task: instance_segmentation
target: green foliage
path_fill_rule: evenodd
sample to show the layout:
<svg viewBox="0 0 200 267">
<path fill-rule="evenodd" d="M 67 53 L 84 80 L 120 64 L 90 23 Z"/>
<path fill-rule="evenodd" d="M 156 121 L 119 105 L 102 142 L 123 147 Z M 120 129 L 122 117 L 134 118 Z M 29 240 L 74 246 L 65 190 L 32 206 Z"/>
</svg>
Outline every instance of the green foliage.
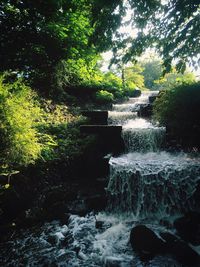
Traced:
<svg viewBox="0 0 200 267">
<path fill-rule="evenodd" d="M 48 112 L 44 114 L 46 115 L 45 121 L 38 126 L 39 130 L 43 135 L 45 137 L 51 137 L 50 144 L 46 143 L 46 145 L 41 153 L 43 160 L 48 161 L 58 160 L 62 160 L 66 161 L 73 160 L 82 154 L 89 144 L 91 143 L 92 139 L 89 137 L 83 137 L 80 132 L 79 128 L 81 124 L 86 124 L 85 120 L 80 116 L 74 116 L 69 113 L 65 106 L 61 105 L 54 105 L 54 110 L 48 110 Z M 46 103 L 46 108 L 53 105 L 50 103 Z M 52 139 L 53 141 L 53 147 L 52 144 Z"/>
<path fill-rule="evenodd" d="M 148 59 L 150 60 L 140 62 L 143 69 L 142 74 L 144 77 L 144 86 L 149 89 L 152 90 L 154 90 L 155 81 L 160 79 L 162 76 L 163 71 L 162 68 L 162 63 L 160 60 L 156 59 Z"/>
<path fill-rule="evenodd" d="M 172 0 L 174 1 L 143 0 L 137 1 L 133 0 L 123 1 L 116 0 L 112 1 L 102 1 L 100 5 L 100 9 L 96 8 L 95 19 L 97 20 L 98 28 L 98 32 L 95 30 L 96 38 L 96 43 L 100 42 L 103 34 L 106 42 L 104 47 L 112 47 L 114 54 L 114 61 L 118 60 L 116 56 L 119 50 L 123 49 L 126 50 L 123 60 L 126 62 L 132 58 L 142 54 L 146 48 L 153 47 L 157 49 L 163 57 L 165 67 L 167 71 L 171 71 L 171 64 L 173 59 L 178 59 L 177 67 L 182 73 L 185 69 L 185 63 L 189 61 L 198 66 L 199 62 L 199 50 L 200 36 L 199 32 L 200 24 L 200 4 L 198 0 Z M 129 13 L 131 8 L 132 15 L 130 20 L 123 23 L 126 24 L 133 25 L 133 28 L 137 30 L 136 36 L 128 36 L 117 30 L 121 24 L 122 18 L 128 9 Z M 116 38 L 112 38 L 114 34 Z"/>
<path fill-rule="evenodd" d="M 143 68 L 138 64 L 134 64 L 133 66 L 127 67 L 124 70 L 125 87 L 126 87 L 132 90 L 136 88 L 143 89 L 144 87 L 144 76 L 142 74 Z"/>
<path fill-rule="evenodd" d="M 90 53 L 92 45 L 89 44 L 89 39 L 93 32 L 92 21 L 91 17 L 92 13 L 92 8 L 90 4 L 91 0 L 84 0 L 78 1 L 74 0 L 54 1 L 32 1 L 28 0 L 16 1 L 11 1 L 3 0 L 0 4 L 0 19 L 1 23 L 0 36 L 0 57 L 1 65 L 0 70 L 13 70 L 21 72 L 24 77 L 28 77 L 30 82 L 43 91 L 50 90 L 49 86 L 55 82 L 54 77 L 56 65 L 62 60 L 78 60 Z"/>
<path fill-rule="evenodd" d="M 189 136 L 196 135 L 198 136 L 200 132 L 200 125 L 199 121 L 200 107 L 200 82 L 196 83 L 183 83 L 180 85 L 166 89 L 161 91 L 158 97 L 154 103 L 154 118 L 159 121 L 163 125 L 167 125 L 175 136 L 189 138 Z"/>
<path fill-rule="evenodd" d="M 25 86 L 21 79 L 17 79 L 16 81 L 12 82 L 8 82 L 10 77 L 5 75 L 1 75 L 0 78 L 0 145 L 0 169 L 8 169 L 10 170 L 21 165 L 27 165 L 35 162 L 40 155 L 42 148 L 42 146 L 39 141 L 39 136 L 37 131 L 35 127 L 36 123 L 40 115 L 40 109 L 35 99 L 37 97 L 29 87 Z"/>
<path fill-rule="evenodd" d="M 165 76 L 160 78 L 159 80 L 155 80 L 154 83 L 154 89 L 160 90 L 164 89 L 168 89 L 169 88 L 174 87 L 183 83 L 191 83 L 195 82 L 196 79 L 193 73 L 187 72 L 184 74 L 178 73 L 175 71 L 165 74 Z"/>
<path fill-rule="evenodd" d="M 111 103 L 114 99 L 114 98 L 113 94 L 105 90 L 101 90 L 97 92 L 96 95 L 96 100 L 101 103 Z"/>
</svg>

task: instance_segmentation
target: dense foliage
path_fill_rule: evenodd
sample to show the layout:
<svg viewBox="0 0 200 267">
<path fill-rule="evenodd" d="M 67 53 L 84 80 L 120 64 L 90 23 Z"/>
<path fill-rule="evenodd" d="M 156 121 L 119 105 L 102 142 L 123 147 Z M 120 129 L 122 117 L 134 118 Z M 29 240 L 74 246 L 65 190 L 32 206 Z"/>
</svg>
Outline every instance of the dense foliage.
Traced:
<svg viewBox="0 0 200 267">
<path fill-rule="evenodd" d="M 30 88 L 24 85 L 20 79 L 16 81 L 12 82 L 6 81 L 6 77 L 8 81 L 10 77 L 2 76 L 0 78 L 0 145 L 0 169 L 10 170 L 13 168 L 19 167 L 21 165 L 27 165 L 34 162 L 38 158 L 40 154 L 42 149 L 42 145 L 40 144 L 39 137 L 38 133 L 35 127 L 36 125 L 36 121 L 40 116 L 40 109 L 35 99 L 36 95 L 32 92 Z"/>
<path fill-rule="evenodd" d="M 0 77 L 0 145 L 0 175 L 7 175 L 9 176 L 16 171 L 20 170 L 21 166 L 27 166 L 34 163 L 39 160 L 42 161 L 48 161 L 65 159 L 66 161 L 70 158 L 72 159 L 80 154 L 88 144 L 89 139 L 81 137 L 79 129 L 80 123 L 83 123 L 83 118 L 72 114 L 65 105 L 54 104 L 49 100 L 39 99 L 37 94 L 29 87 L 24 84 L 21 78 L 17 78 L 12 75 L 5 74 Z"/>
<path fill-rule="evenodd" d="M 162 63 L 160 60 L 156 59 L 152 59 L 150 60 L 146 60 L 141 62 L 141 65 L 143 69 L 142 74 L 144 77 L 144 83 L 145 87 L 151 90 L 155 90 L 155 81 L 159 80 L 162 76 Z"/>
<path fill-rule="evenodd" d="M 183 83 L 191 83 L 195 82 L 196 78 L 194 74 L 188 71 L 183 74 L 179 73 L 178 74 L 175 70 L 171 72 L 166 74 L 165 75 L 160 77 L 160 79 L 154 81 L 154 87 L 152 87 L 156 90 L 169 89 L 167 88 L 175 87 Z"/>
<path fill-rule="evenodd" d="M 163 125 L 167 126 L 169 132 L 184 144 L 189 144 L 195 146 L 200 145 L 199 141 L 200 129 L 199 117 L 200 111 L 200 83 L 184 83 L 175 86 L 171 86 L 170 88 L 162 90 L 154 103 L 154 115 L 155 119 L 159 121 Z"/>
<path fill-rule="evenodd" d="M 69 70 L 73 62 L 83 57 L 86 63 L 90 61 L 89 54 L 95 54 L 94 50 L 89 43 L 89 38 L 93 33 L 90 0 L 84 0 L 78 1 L 72 0 L 68 1 L 17 1 L 8 0 L 0 2 L 0 51 L 1 71 L 10 70 L 20 71 L 24 76 L 29 78 L 29 82 L 32 82 L 38 88 L 43 91 L 48 90 L 54 81 L 54 76 L 58 63 L 62 60 L 68 60 Z"/>
</svg>

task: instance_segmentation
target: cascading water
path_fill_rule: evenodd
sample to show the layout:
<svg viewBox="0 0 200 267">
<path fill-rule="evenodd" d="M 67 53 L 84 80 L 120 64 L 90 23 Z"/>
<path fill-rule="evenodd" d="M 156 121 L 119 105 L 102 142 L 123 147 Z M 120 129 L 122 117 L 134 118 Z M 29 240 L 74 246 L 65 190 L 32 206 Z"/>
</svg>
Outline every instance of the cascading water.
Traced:
<svg viewBox="0 0 200 267">
<path fill-rule="evenodd" d="M 143 153 L 131 153 L 123 155 L 117 158 L 111 158 L 110 163 L 110 178 L 107 190 L 110 192 L 110 206 L 112 210 L 115 209 L 118 211 L 130 211 L 137 217 L 144 218 L 153 215 L 159 218 L 183 212 L 185 210 L 190 210 L 196 206 L 192 198 L 200 178 L 200 166 L 199 162 L 192 158 L 190 158 L 185 154 L 172 155 L 166 152 L 161 152 L 157 153 L 153 152 Z"/>
<path fill-rule="evenodd" d="M 159 127 L 155 126 L 151 123 L 144 119 L 140 118 L 136 118 L 135 120 L 128 120 L 126 124 L 124 125 L 123 126 L 122 136 L 124 141 L 126 150 L 127 152 L 134 151 L 139 151 L 143 152 L 150 151 L 157 151 L 161 148 L 164 143 L 165 137 L 165 128 L 163 127 Z"/>
<path fill-rule="evenodd" d="M 111 125 L 124 125 L 128 120 L 133 119 L 137 117 L 137 112 L 125 111 L 123 112 L 122 110 L 121 112 L 115 111 L 109 111 L 108 114 L 108 124 Z"/>
<path fill-rule="evenodd" d="M 113 111 L 109 112 L 109 123 L 113 125 L 123 125 L 122 135 L 126 148 L 126 154 L 110 158 L 110 175 L 107 189 L 109 201 L 108 211 L 97 214 L 89 214 L 83 218 L 77 215 L 71 215 L 67 224 L 60 225 L 58 221 L 47 223 L 40 227 L 24 231 L 5 245 L 0 246 L 0 266 L 11 267 L 15 266 L 60 267 L 140 267 L 144 266 L 132 250 L 129 242 L 130 230 L 139 223 L 145 224 L 155 232 L 159 230 L 163 231 L 167 228 L 159 222 L 163 217 L 170 221 L 171 216 L 188 209 L 195 208 L 193 197 L 196 187 L 200 179 L 200 163 L 199 158 L 194 158 L 189 155 L 182 153 L 171 154 L 162 150 L 165 134 L 165 128 L 157 126 L 146 120 L 137 117 L 136 113 L 140 106 L 148 102 L 148 96 L 157 94 L 148 92 L 137 98 L 131 98 L 126 104 L 114 105 Z M 184 267 L 168 255 L 156 257 L 152 260 L 145 263 L 145 267 Z M 100 229 L 95 227 L 97 221 L 102 223 Z"/>
<path fill-rule="evenodd" d="M 195 204 L 192 197 L 195 191 L 200 178 L 200 167 L 199 160 L 191 158 L 187 155 L 182 153 L 172 154 L 162 151 L 161 150 L 164 145 L 165 137 L 165 128 L 154 125 L 149 121 L 142 118 L 136 117 L 136 118 L 128 120 L 123 124 L 122 136 L 125 144 L 127 154 L 122 155 L 118 157 L 110 159 L 110 177 L 107 189 L 110 200 L 110 210 L 123 211 L 132 212 L 136 217 L 141 218 L 149 217 L 155 215 L 155 217 L 171 215 L 195 208 Z M 135 106 L 147 103 L 149 96 L 156 95 L 156 92 L 148 92 L 133 101 L 132 105 Z M 128 111 L 130 103 L 127 103 Z"/>
</svg>

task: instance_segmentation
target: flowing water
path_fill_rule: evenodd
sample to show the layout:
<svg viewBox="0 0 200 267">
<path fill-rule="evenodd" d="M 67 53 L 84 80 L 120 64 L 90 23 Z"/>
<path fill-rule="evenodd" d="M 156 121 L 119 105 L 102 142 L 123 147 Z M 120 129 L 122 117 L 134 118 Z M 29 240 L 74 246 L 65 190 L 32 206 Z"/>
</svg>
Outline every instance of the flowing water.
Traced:
<svg viewBox="0 0 200 267">
<path fill-rule="evenodd" d="M 156 232 L 160 230 L 174 233 L 171 224 L 174 218 L 187 210 L 196 209 L 193 196 L 200 179 L 200 159 L 184 153 L 169 153 L 164 150 L 165 136 L 165 128 L 159 127 L 151 122 L 138 117 L 136 113 L 141 105 L 148 103 L 148 97 L 154 93 L 146 93 L 138 98 L 131 98 L 126 104 L 114 105 L 113 111 L 109 112 L 109 124 L 123 126 L 122 137 L 125 143 L 126 153 L 110 159 L 110 173 L 109 182 L 106 189 L 108 194 L 108 207 L 106 211 L 95 215 L 91 213 L 84 217 L 71 215 L 68 223 L 60 225 L 58 221 L 45 224 L 41 227 L 24 231 L 15 238 L 0 248 L 1 253 L 0 266 L 11 266 L 64 267 L 139 267 L 182 267 L 171 256 L 158 256 L 146 263 L 142 263 L 132 250 L 129 241 L 130 232 L 133 226 L 141 222 Z M 101 227 L 94 227 L 98 221 Z"/>
</svg>

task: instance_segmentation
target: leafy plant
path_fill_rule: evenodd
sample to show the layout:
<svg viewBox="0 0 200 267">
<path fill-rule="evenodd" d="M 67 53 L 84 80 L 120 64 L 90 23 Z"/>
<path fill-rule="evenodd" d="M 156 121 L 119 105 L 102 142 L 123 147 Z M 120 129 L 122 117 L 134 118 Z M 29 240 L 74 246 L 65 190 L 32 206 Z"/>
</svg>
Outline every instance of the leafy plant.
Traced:
<svg viewBox="0 0 200 267">
<path fill-rule="evenodd" d="M 9 174 L 13 168 L 17 168 L 22 165 L 26 166 L 27 165 L 36 161 L 40 155 L 42 148 L 42 146 L 39 140 L 39 135 L 36 129 L 36 122 L 40 116 L 41 112 L 37 101 L 36 100 L 36 95 L 30 88 L 26 86 L 20 78 L 19 78 L 13 82 L 9 82 L 9 75 L 1 75 L 0 78 L 0 145 L 0 168 L 4 173 L 7 169 Z"/>
<path fill-rule="evenodd" d="M 185 142 L 194 142 L 199 143 L 200 125 L 199 121 L 200 107 L 200 83 L 198 82 L 196 83 L 183 83 L 174 87 L 169 88 L 161 91 L 154 103 L 154 118 L 160 122 L 163 125 L 167 126 L 170 131 L 170 133 L 177 137 Z"/>
<path fill-rule="evenodd" d="M 113 94 L 105 90 L 101 90 L 97 92 L 96 95 L 96 100 L 101 103 L 109 103 L 113 101 L 114 99 L 114 98 Z"/>
</svg>

